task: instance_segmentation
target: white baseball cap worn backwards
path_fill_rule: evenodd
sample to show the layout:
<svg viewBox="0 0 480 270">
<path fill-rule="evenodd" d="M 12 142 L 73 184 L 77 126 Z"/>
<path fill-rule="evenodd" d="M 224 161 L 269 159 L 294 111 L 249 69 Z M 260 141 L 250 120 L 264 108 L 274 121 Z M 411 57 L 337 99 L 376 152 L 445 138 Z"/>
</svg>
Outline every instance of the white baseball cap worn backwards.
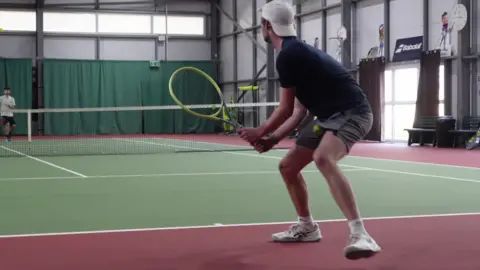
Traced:
<svg viewBox="0 0 480 270">
<path fill-rule="evenodd" d="M 270 22 L 274 31 L 278 36 L 282 37 L 293 36 L 297 36 L 295 25 L 295 12 L 292 5 L 288 3 L 281 0 L 275 0 L 265 4 L 261 9 L 262 14 L 262 18 Z"/>
</svg>

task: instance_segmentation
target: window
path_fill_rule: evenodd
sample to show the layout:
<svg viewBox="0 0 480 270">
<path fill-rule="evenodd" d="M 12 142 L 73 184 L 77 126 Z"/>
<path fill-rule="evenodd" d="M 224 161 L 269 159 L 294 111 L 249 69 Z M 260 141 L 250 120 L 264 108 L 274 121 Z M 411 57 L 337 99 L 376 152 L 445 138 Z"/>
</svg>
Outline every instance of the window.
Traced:
<svg viewBox="0 0 480 270">
<path fill-rule="evenodd" d="M 95 14 L 91 13 L 64 13 L 44 12 L 44 32 L 52 32 L 85 33 L 96 33 L 96 21 Z"/>
<path fill-rule="evenodd" d="M 445 84 L 445 80 L 444 73 L 445 75 L 444 65 L 440 65 L 439 72 L 439 99 L 440 101 L 444 101 L 444 94 Z"/>
<path fill-rule="evenodd" d="M 384 110 L 384 116 L 383 135 L 383 139 L 386 140 L 392 140 L 393 138 L 393 125 L 394 127 L 393 118 L 393 105 L 385 105 Z"/>
<path fill-rule="evenodd" d="M 444 109 L 445 105 L 442 101 L 440 104 L 439 102 L 439 111 L 438 109 L 439 113 L 439 116 L 445 116 L 445 111 L 444 113 L 445 107 Z"/>
<path fill-rule="evenodd" d="M 401 101 L 399 102 L 411 101 L 415 102 L 417 100 L 418 80 L 418 68 L 408 68 L 404 69 L 398 69 L 394 71 L 394 101 L 396 102 Z"/>
<path fill-rule="evenodd" d="M 134 34 L 147 34 L 151 33 L 151 15 L 137 15 L 115 14 L 98 14 L 98 32 L 103 33 L 111 33 Z"/>
<path fill-rule="evenodd" d="M 394 123 L 393 134 L 393 140 L 404 140 L 404 141 L 408 140 L 408 133 L 403 129 L 407 128 L 411 128 L 413 125 L 414 117 L 415 119 L 416 104 L 409 104 L 407 105 L 393 105 L 393 119 Z"/>
<path fill-rule="evenodd" d="M 393 94 L 393 82 L 392 71 L 390 70 L 386 70 L 385 73 L 385 81 L 384 86 L 385 84 L 385 89 L 384 98 L 385 102 L 392 102 Z"/>
<path fill-rule="evenodd" d="M 36 31 L 36 13 L 33 11 L 0 11 L 0 26 L 3 30 L 10 31 Z"/>
<path fill-rule="evenodd" d="M 202 16 L 167 16 L 168 24 L 168 35 L 194 35 L 201 36 L 205 35 L 205 18 Z M 156 34 L 166 34 L 166 23 L 165 16 L 153 16 L 153 23 L 154 27 L 153 32 Z"/>
</svg>

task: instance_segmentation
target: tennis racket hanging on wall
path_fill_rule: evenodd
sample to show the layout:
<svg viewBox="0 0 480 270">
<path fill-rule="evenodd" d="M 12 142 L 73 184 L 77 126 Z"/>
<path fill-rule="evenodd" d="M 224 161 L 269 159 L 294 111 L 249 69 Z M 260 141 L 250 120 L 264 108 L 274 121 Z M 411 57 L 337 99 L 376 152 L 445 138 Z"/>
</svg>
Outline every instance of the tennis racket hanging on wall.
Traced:
<svg viewBox="0 0 480 270">
<path fill-rule="evenodd" d="M 343 26 L 342 26 L 338 29 L 337 34 L 337 35 L 338 36 L 329 38 L 329 39 L 333 40 L 337 40 L 338 44 L 336 53 L 335 57 L 337 61 L 341 63 L 342 61 L 343 44 L 347 39 L 347 31 L 345 27 Z"/>
<path fill-rule="evenodd" d="M 465 26 L 467 22 L 468 18 L 468 13 L 466 7 L 462 4 L 455 4 L 451 12 L 452 16 L 452 23 L 450 26 L 449 15 L 447 11 L 441 14 L 442 24 L 441 35 L 438 43 L 437 48 L 441 50 L 441 56 L 450 56 L 454 55 L 454 48 L 451 43 L 451 34 L 453 29 L 458 32 L 462 30 Z"/>
</svg>

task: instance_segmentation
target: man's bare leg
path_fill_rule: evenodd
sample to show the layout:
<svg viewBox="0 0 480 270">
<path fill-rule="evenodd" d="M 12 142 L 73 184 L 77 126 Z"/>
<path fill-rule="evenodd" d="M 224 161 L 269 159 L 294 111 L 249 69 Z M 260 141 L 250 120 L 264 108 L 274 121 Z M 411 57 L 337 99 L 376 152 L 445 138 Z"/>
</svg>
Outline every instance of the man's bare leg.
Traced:
<svg viewBox="0 0 480 270">
<path fill-rule="evenodd" d="M 10 132 L 10 123 L 7 122 L 4 126 L 4 133 L 5 137 L 7 137 L 8 139 Z"/>
<path fill-rule="evenodd" d="M 280 162 L 279 169 L 285 184 L 296 210 L 299 222 L 291 227 L 288 231 L 275 234 L 272 236 L 275 241 L 284 242 L 305 242 L 318 241 L 322 238 L 317 224 L 315 224 L 310 212 L 309 206 L 307 185 L 300 171 L 313 160 L 313 150 L 302 146 L 295 145 Z"/>
<path fill-rule="evenodd" d="M 8 134 L 7 137 L 8 140 L 11 140 L 11 137 L 16 126 L 17 125 L 9 125 L 9 133 L 6 134 Z"/>
<path fill-rule="evenodd" d="M 332 131 L 327 131 L 324 135 L 320 144 L 314 153 L 314 161 L 318 168 L 326 179 L 330 189 L 332 196 L 347 219 L 351 235 L 349 244 L 345 249 L 345 255 L 350 259 L 357 259 L 365 257 L 369 257 L 380 251 L 380 247 L 375 242 L 369 235 L 366 230 L 362 221 L 353 191 L 349 182 L 336 163 L 343 158 L 347 153 L 347 147 L 341 139 L 334 135 Z"/>
</svg>

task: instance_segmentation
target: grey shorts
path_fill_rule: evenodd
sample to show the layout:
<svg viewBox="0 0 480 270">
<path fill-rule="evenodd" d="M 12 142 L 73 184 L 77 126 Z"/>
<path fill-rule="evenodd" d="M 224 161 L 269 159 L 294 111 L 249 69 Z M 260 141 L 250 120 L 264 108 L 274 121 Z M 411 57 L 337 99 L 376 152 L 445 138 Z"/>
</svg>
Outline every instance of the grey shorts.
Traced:
<svg viewBox="0 0 480 270">
<path fill-rule="evenodd" d="M 314 131 L 314 124 L 321 126 L 326 131 L 330 130 L 339 138 L 343 141 L 347 148 L 347 152 L 349 152 L 354 144 L 364 138 L 369 132 L 373 123 L 373 115 L 371 111 L 365 110 L 354 109 L 340 113 L 336 113 L 327 119 L 317 119 L 312 121 L 301 130 L 297 138 L 296 143 L 298 145 L 306 147 L 310 149 L 315 149 L 320 145 L 321 137 L 317 136 Z"/>
</svg>

